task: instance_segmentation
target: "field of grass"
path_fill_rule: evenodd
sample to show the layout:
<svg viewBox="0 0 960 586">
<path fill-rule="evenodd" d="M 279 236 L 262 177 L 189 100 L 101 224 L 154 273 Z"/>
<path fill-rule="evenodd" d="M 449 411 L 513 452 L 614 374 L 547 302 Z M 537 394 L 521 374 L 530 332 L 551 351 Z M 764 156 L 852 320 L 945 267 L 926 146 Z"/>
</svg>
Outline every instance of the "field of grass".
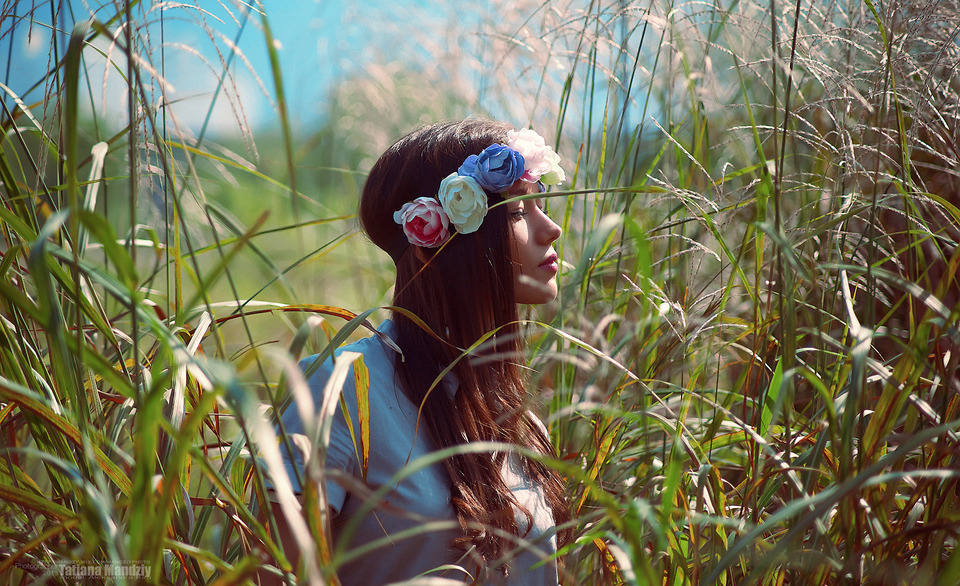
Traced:
<svg viewBox="0 0 960 586">
<path fill-rule="evenodd" d="M 304 568 L 292 568 L 276 544 L 274 520 L 262 513 L 265 477 L 280 472 L 272 414 L 304 391 L 295 359 L 333 348 L 384 317 L 393 278 L 390 261 L 358 234 L 352 214 L 365 170 L 388 143 L 421 122 L 480 113 L 536 128 L 556 143 L 569 179 L 549 196 L 549 212 L 563 227 L 559 300 L 525 313 L 533 396 L 559 450 L 573 505 L 575 541 L 564 553 L 564 584 L 845 584 L 960 584 L 960 329 L 960 1 L 819 0 L 788 3 L 594 0 L 493 0 L 455 9 L 416 2 L 403 21 L 387 8 L 364 16 L 378 33 L 362 66 L 346 74 L 328 94 L 324 119 L 307 129 L 289 119 L 280 64 L 253 72 L 234 40 L 251 35 L 275 58 L 269 7 L 225 0 L 200 7 L 126 1 L 87 4 L 13 1 L 0 6 L 0 46 L 7 50 L 32 35 L 48 39 L 48 64 L 16 92 L 7 74 L 0 92 L 0 573 L 3 583 L 75 584 L 100 571 L 119 583 L 226 584 L 249 579 L 268 558 L 295 583 L 333 583 L 344 556 L 324 531 L 323 491 L 307 491 L 298 541 L 318 553 Z M 189 49 L 161 39 L 169 18 L 196 29 L 216 76 L 202 108 L 227 107 L 237 122 L 233 134 L 182 125 L 164 72 L 168 58 Z M 249 127 L 238 87 L 240 78 L 257 80 L 275 108 L 270 125 Z M 279 482 L 282 503 L 294 496 Z"/>
</svg>

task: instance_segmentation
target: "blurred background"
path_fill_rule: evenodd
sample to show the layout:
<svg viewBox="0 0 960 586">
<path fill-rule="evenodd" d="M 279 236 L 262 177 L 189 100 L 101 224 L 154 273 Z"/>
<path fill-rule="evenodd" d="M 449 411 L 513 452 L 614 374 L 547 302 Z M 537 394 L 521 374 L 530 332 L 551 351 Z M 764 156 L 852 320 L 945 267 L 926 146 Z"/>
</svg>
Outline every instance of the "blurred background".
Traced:
<svg viewBox="0 0 960 586">
<path fill-rule="evenodd" d="M 579 26 L 588 16 L 584 6 L 548 6 L 535 2 L 514 4 L 507 10 L 490 1 L 456 8 L 429 2 L 376 3 L 360 6 L 350 2 L 305 1 L 270 2 L 257 6 L 226 2 L 137 5 L 138 47 L 147 75 L 141 81 L 142 97 L 156 107 L 155 130 L 192 146 L 206 145 L 253 175 L 216 160 L 198 161 L 214 175 L 203 174 L 202 198 L 246 226 L 268 210 L 268 225 L 284 225 L 296 206 L 298 220 L 339 218 L 353 213 L 364 173 L 388 145 L 420 124 L 475 115 L 503 119 L 518 127 L 533 126 L 552 141 L 559 141 L 559 108 L 585 109 L 602 121 L 611 80 L 563 89 L 578 59 Z M 5 14 L 8 23 L 23 23 L 5 32 L 7 100 L 41 101 L 51 82 L 44 73 L 55 68 L 74 22 L 103 18 L 117 8 L 111 4 L 68 3 L 48 13 L 49 8 L 14 1 Z M 86 147 L 127 125 L 129 99 L 124 52 L 106 35 L 95 35 L 85 56 L 79 109 Z M 375 262 L 368 272 L 348 262 L 334 262 L 320 274 L 295 281 L 300 294 L 358 308 L 383 302 L 384 284 L 392 280 L 387 266 Z M 264 244 L 264 252 L 282 267 L 285 255 L 341 245 L 334 236 L 350 236 L 351 218 L 326 228 L 299 232 L 295 251 L 285 236 Z M 159 166 L 151 165 L 145 152 L 143 185 L 135 215 L 153 229 L 166 222 L 168 208 Z M 623 46 L 598 46 L 594 57 L 608 70 L 631 51 L 628 38 Z M 275 205 L 292 196 L 263 178 L 287 173 L 290 162 L 297 191 L 292 205 Z M 125 205 L 111 205 L 119 194 L 98 201 L 117 228 L 130 222 Z M 558 147 L 569 165 L 576 165 L 583 125 L 569 129 L 570 142 Z M 362 253 L 350 243 L 345 258 Z M 629 114 L 639 121 L 645 112 L 638 107 Z M 623 21 L 618 27 L 639 25 Z M 285 152 L 286 139 L 293 151 Z"/>
</svg>

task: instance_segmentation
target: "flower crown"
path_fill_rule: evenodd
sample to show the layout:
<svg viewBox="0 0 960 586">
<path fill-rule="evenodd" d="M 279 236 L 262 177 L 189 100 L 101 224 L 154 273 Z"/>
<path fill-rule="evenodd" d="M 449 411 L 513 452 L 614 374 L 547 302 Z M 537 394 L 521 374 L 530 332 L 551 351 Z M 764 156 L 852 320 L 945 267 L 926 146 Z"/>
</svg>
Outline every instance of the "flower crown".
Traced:
<svg viewBox="0 0 960 586">
<path fill-rule="evenodd" d="M 434 248 L 441 246 L 450 236 L 450 225 L 461 234 L 476 232 L 488 211 L 487 192 L 504 193 L 518 180 L 546 185 L 558 185 L 566 178 L 558 155 L 533 129 L 509 130 L 505 144 L 495 144 L 486 148 L 478 155 L 469 155 L 459 169 L 442 180 L 436 197 L 419 197 L 405 204 L 393 214 L 394 221 L 401 225 L 408 241 L 415 246 Z"/>
</svg>

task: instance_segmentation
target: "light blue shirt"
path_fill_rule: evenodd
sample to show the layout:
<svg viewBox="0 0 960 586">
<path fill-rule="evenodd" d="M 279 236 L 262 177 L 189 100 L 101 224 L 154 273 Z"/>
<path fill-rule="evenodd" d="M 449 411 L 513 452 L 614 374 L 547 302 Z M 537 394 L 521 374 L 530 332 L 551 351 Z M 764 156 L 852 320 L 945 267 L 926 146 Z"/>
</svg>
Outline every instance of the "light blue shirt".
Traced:
<svg viewBox="0 0 960 586">
<path fill-rule="evenodd" d="M 379 542 L 383 547 L 339 568 L 338 575 L 344 585 L 373 586 L 411 578 L 444 565 L 457 565 L 473 573 L 475 564 L 450 547 L 452 540 L 461 534 L 450 499 L 451 483 L 442 463 L 435 463 L 401 480 L 375 510 L 361 519 L 347 549 Z M 417 433 L 417 408 L 402 391 L 396 380 L 394 362 L 398 354 L 375 335 L 338 349 L 336 356 L 345 350 L 360 353 L 369 372 L 370 449 L 366 486 L 375 489 L 386 484 L 408 462 L 412 462 L 434 450 L 423 421 Z M 551 511 L 540 488 L 527 481 L 515 457 L 507 460 L 502 472 L 504 481 L 517 499 L 533 516 L 533 528 L 524 536 L 525 546 L 510 553 L 509 572 L 504 584 L 533 586 L 558 585 L 556 561 L 550 560 L 535 568 L 535 564 L 551 557 L 556 550 L 555 528 Z M 326 457 L 326 470 L 342 470 L 362 484 L 362 468 L 343 412 L 337 407 Z M 359 515 L 364 501 L 360 495 L 352 494 L 330 475 L 325 483 L 330 507 L 337 511 L 333 526 L 334 543 L 340 547 L 348 523 Z M 333 361 L 326 361 L 307 381 L 317 410 L 322 403 L 324 387 L 333 369 Z M 359 434 L 357 398 L 351 369 L 342 392 L 355 432 Z M 283 414 L 282 421 L 288 434 L 304 433 L 297 408 L 292 406 Z M 303 470 L 302 454 L 297 453 L 293 462 L 285 461 L 295 491 L 300 492 L 293 466 Z M 454 569 L 428 574 L 471 582 L 473 577 Z M 386 321 L 379 330 L 393 339 L 395 329 L 391 321 Z M 481 583 L 500 583 L 499 572 L 493 572 Z M 521 535 L 526 529 L 526 516 L 517 514 Z M 316 358 L 312 356 L 300 362 L 305 371 Z M 288 451 L 280 449 L 286 460 Z M 446 390 L 455 393 L 455 386 Z"/>
</svg>

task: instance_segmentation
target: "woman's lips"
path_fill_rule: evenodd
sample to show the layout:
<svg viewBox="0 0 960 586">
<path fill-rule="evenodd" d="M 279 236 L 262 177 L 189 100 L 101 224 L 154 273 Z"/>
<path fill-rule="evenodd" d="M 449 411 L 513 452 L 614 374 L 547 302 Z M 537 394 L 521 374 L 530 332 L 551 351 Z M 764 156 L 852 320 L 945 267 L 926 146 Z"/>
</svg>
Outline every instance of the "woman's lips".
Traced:
<svg viewBox="0 0 960 586">
<path fill-rule="evenodd" d="M 557 262 L 558 258 L 556 254 L 552 254 L 543 261 L 543 262 L 538 265 L 538 268 L 556 273 L 559 268 Z"/>
</svg>

